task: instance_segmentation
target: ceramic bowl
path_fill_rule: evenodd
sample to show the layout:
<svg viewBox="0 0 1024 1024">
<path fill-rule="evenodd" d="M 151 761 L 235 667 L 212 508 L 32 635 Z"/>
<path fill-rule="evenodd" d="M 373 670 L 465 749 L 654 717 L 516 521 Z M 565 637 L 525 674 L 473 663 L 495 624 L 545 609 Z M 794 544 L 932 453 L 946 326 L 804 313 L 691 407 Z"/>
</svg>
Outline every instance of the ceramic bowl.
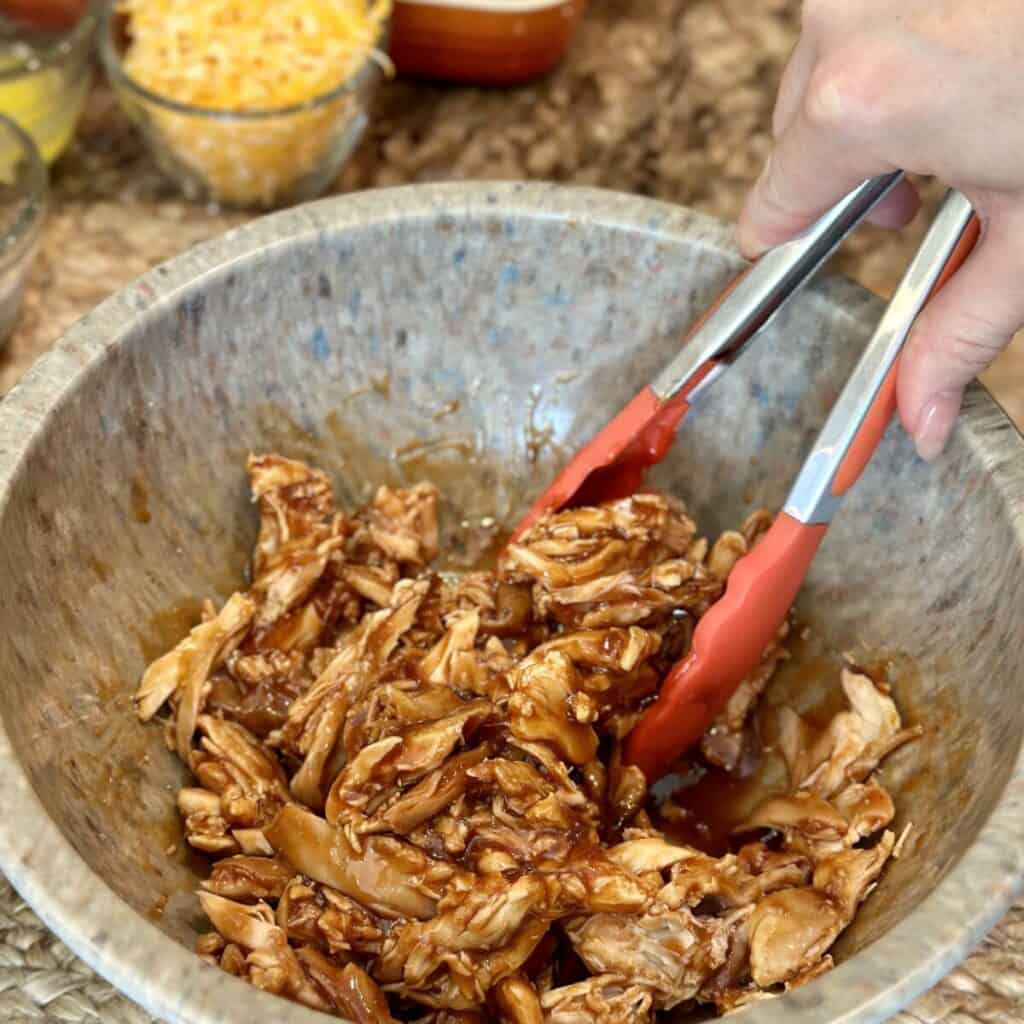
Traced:
<svg viewBox="0 0 1024 1024">
<path fill-rule="evenodd" d="M 510 86 L 525 83 L 550 72 L 561 61 L 571 43 L 586 5 L 586 0 L 395 0 L 389 52 L 400 74 L 489 86 Z"/>
<path fill-rule="evenodd" d="M 456 184 L 334 198 L 267 217 L 155 269 L 81 320 L 0 405 L 0 866 L 26 899 L 75 952 L 156 1016 L 190 1024 L 312 1024 L 321 1018 L 202 965 L 189 948 L 203 924 L 193 895 L 204 864 L 184 851 L 173 802 L 183 771 L 156 729 L 135 722 L 129 700 L 146 661 L 181 637 L 201 597 L 223 598 L 239 583 L 257 528 L 243 473 L 246 451 L 269 448 L 318 462 L 333 475 L 341 501 L 356 502 L 377 482 L 429 477 L 444 485 L 446 522 L 487 514 L 510 523 L 565 457 L 669 358 L 685 329 L 740 265 L 725 227 L 693 212 L 641 198 L 539 185 Z M 1024 441 L 984 391 L 973 389 L 947 455 L 932 466 L 921 463 L 894 426 L 835 522 L 800 600 L 800 610 L 836 652 L 858 644 L 904 659 L 897 700 L 927 735 L 889 760 L 885 774 L 912 837 L 837 948 L 837 969 L 803 988 L 745 1011 L 751 1024 L 882 1021 L 937 981 L 998 920 L 1020 889 L 1024 859 L 1024 780 L 1020 759 L 1024 709 Z M 753 504 L 777 505 L 881 311 L 878 299 L 834 276 L 805 290 L 694 408 L 656 482 L 685 497 L 708 532 L 737 522 Z"/>
</svg>

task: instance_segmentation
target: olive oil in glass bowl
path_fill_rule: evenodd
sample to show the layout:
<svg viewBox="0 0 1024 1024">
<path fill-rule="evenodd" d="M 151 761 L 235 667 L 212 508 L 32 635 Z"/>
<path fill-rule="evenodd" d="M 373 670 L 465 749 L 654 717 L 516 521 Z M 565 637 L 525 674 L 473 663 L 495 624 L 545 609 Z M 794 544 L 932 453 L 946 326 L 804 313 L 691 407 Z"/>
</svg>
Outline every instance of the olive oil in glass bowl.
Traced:
<svg viewBox="0 0 1024 1024">
<path fill-rule="evenodd" d="M 91 83 L 93 68 L 93 45 L 99 0 L 0 0 L 0 112 L 19 124 L 33 139 L 44 161 L 49 164 L 56 160 L 71 141 Z"/>
</svg>

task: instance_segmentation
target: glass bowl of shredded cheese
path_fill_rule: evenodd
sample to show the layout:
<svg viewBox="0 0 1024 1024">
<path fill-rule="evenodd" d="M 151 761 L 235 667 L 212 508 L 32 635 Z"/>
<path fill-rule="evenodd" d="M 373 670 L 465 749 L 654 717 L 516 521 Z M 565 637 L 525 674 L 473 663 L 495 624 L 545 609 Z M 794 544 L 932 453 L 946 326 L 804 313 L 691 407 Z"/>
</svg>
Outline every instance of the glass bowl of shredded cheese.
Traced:
<svg viewBox="0 0 1024 1024">
<path fill-rule="evenodd" d="M 48 180 L 47 168 L 33 139 L 10 118 L 0 115 L 0 350 L 2 350 L 18 319 L 30 268 L 37 249 L 45 215 Z"/>
<path fill-rule="evenodd" d="M 227 206 L 267 208 L 292 204 L 318 196 L 330 185 L 367 128 L 371 98 L 390 63 L 384 54 L 392 0 L 155 0 L 117 0 L 106 8 L 100 30 L 100 50 L 107 74 L 126 112 L 140 129 L 161 169 L 178 183 L 188 197 Z"/>
</svg>

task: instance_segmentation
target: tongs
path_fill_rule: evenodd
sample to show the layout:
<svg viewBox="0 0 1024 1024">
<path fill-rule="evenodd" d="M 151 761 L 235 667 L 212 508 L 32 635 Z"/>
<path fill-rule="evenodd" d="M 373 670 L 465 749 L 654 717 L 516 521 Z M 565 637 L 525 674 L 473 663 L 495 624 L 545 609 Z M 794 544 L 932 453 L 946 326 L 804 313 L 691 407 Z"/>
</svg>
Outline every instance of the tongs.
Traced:
<svg viewBox="0 0 1024 1024">
<path fill-rule="evenodd" d="M 896 406 L 896 371 L 901 349 L 919 313 L 967 257 L 979 234 L 979 224 L 965 196 L 950 190 L 803 465 L 783 509 L 765 535 L 731 570 L 724 594 L 696 624 L 689 654 L 666 675 L 656 701 L 648 707 L 626 741 L 625 761 L 639 766 L 650 783 L 666 773 L 705 732 L 744 678 L 751 673 L 786 618 L 816 552 L 842 500 L 859 477 L 892 419 Z M 865 181 L 797 238 L 767 253 L 734 281 L 690 332 L 679 356 L 578 453 L 533 506 L 512 536 L 516 540 L 541 514 L 561 508 L 623 498 L 640 488 L 647 468 L 662 461 L 673 443 L 676 428 L 697 395 L 714 381 L 902 177 L 901 171 Z"/>
</svg>

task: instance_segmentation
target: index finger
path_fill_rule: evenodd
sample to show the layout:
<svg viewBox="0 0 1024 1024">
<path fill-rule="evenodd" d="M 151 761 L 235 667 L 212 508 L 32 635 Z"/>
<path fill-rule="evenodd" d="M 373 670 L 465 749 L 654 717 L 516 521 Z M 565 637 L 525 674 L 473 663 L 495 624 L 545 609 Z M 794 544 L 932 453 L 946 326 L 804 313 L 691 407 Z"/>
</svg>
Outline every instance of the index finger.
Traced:
<svg viewBox="0 0 1024 1024">
<path fill-rule="evenodd" d="M 858 118 L 845 107 L 845 94 L 833 76 L 819 68 L 811 78 L 805 97 L 783 131 L 765 169 L 748 196 L 737 227 L 737 240 L 744 253 L 752 258 L 797 234 L 866 178 L 896 170 L 898 165 L 875 155 L 871 147 L 857 141 L 851 128 Z M 906 223 L 917 210 L 917 195 L 911 184 L 903 182 L 879 205 L 872 219 L 893 226 Z"/>
</svg>

